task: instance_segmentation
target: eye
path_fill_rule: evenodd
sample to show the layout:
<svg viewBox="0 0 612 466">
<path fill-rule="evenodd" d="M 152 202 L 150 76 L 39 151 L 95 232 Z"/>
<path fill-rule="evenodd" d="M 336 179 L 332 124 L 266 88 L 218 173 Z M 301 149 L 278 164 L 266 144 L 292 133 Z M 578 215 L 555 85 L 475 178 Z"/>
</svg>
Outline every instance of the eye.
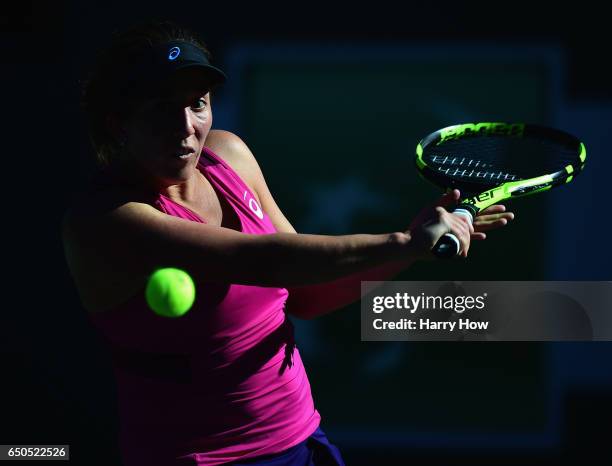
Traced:
<svg viewBox="0 0 612 466">
<path fill-rule="evenodd" d="M 206 108 L 207 104 L 206 100 L 202 97 L 200 97 L 193 103 L 192 108 L 196 109 L 197 110 L 201 110 L 205 108 Z"/>
</svg>

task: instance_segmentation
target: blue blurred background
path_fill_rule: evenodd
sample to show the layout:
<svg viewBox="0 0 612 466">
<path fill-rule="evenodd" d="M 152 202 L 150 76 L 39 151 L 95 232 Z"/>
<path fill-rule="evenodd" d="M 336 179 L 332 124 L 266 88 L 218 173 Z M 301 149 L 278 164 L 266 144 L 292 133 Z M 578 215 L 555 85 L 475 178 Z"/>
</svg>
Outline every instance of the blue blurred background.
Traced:
<svg viewBox="0 0 612 466">
<path fill-rule="evenodd" d="M 64 209 L 93 170 L 92 155 L 78 104 L 78 84 L 93 61 L 93 52 L 106 43 L 111 32 L 147 18 L 171 19 L 197 30 L 212 49 L 214 61 L 229 73 L 229 83 L 213 97 L 214 126 L 240 134 L 256 155 L 279 206 L 299 232 L 328 234 L 379 233 L 403 229 L 418 210 L 438 196 L 437 190 L 415 175 L 412 156 L 419 138 L 446 125 L 476 121 L 522 121 L 554 126 L 575 134 L 587 145 L 587 167 L 573 185 L 509 205 L 516 214 L 515 223 L 472 248 L 470 260 L 448 264 L 418 264 L 398 277 L 407 280 L 610 280 L 612 251 L 600 242 L 611 232 L 606 175 L 612 168 L 606 141 L 612 128 L 612 74 L 606 52 L 606 16 L 592 9 L 550 11 L 532 6 L 444 2 L 398 6 L 392 4 L 290 3 L 124 2 L 45 2 L 37 0 L 8 5 L 2 16 L 5 149 L 5 225 L 9 274 L 1 330 L 1 360 L 6 376 L 0 392 L 1 420 L 0 443 L 70 443 L 74 464 L 116 464 L 116 408 L 109 360 L 79 301 L 63 260 L 59 224 Z M 612 344 L 604 342 L 570 343 L 456 343 L 360 342 L 359 306 L 352 306 L 314 321 L 295 321 L 297 336 L 325 429 L 351 465 L 456 464 L 593 464 L 589 458 L 611 457 L 606 444 L 612 412 Z"/>
</svg>

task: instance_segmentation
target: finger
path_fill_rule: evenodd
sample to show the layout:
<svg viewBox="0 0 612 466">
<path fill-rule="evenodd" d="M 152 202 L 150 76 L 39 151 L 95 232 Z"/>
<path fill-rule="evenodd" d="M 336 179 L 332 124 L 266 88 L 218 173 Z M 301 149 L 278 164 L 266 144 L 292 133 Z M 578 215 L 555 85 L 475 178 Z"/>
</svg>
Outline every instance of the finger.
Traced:
<svg viewBox="0 0 612 466">
<path fill-rule="evenodd" d="M 475 231 L 478 232 L 484 232 L 503 227 L 503 226 L 507 225 L 508 221 L 503 218 L 498 220 L 481 224 L 480 223 L 475 225 Z"/>
<path fill-rule="evenodd" d="M 472 234 L 474 232 L 474 228 L 471 221 L 464 215 L 455 215 L 455 218 L 461 220 L 468 228 L 470 234 Z"/>
<path fill-rule="evenodd" d="M 460 192 L 458 189 L 454 189 L 442 195 L 440 199 L 434 203 L 434 206 L 450 206 L 455 204 L 460 198 Z"/>
<path fill-rule="evenodd" d="M 463 245 L 461 239 L 463 233 L 462 229 L 463 225 L 461 221 L 457 216 L 450 213 L 442 207 L 439 206 L 434 208 L 438 216 L 437 222 L 441 228 L 444 228 L 444 233 L 440 236 L 442 236 L 446 233 L 453 235 L 459 242 L 459 246 L 457 254 L 460 255 L 463 248 Z"/>
<path fill-rule="evenodd" d="M 485 240 L 486 238 L 486 234 L 481 232 L 475 232 L 471 237 L 471 241 L 476 240 Z"/>
<path fill-rule="evenodd" d="M 474 227 L 476 231 L 483 231 L 488 230 L 492 228 L 497 228 L 506 225 L 510 221 L 514 220 L 514 215 L 511 213 L 505 213 L 503 214 L 492 215 L 481 218 L 474 222 Z"/>
<path fill-rule="evenodd" d="M 471 223 L 463 216 L 451 214 L 441 207 L 436 207 L 436 210 L 440 216 L 439 221 L 445 225 L 448 229 L 459 241 L 460 247 L 458 255 L 463 257 L 467 257 L 470 244 L 470 237 L 472 228 Z"/>
<path fill-rule="evenodd" d="M 451 217 L 451 221 L 453 225 L 455 225 L 459 228 L 460 228 L 465 232 L 471 234 L 473 228 L 471 223 L 466 217 L 458 215 L 452 215 Z"/>
<path fill-rule="evenodd" d="M 467 227 L 468 225 L 468 230 L 470 235 L 474 233 L 474 227 L 472 223 L 472 222 L 464 218 L 466 222 Z"/>
<path fill-rule="evenodd" d="M 471 234 L 468 230 L 468 232 L 464 234 L 465 249 L 464 250 L 464 257 L 467 257 L 470 247 L 471 243 L 470 238 L 471 240 Z"/>
<path fill-rule="evenodd" d="M 505 212 L 506 211 L 506 207 L 504 205 L 500 204 L 496 204 L 496 205 L 491 206 L 481 211 L 478 215 L 479 216 L 485 215 L 488 214 Z"/>
<path fill-rule="evenodd" d="M 491 225 L 495 223 L 500 223 L 505 224 L 509 220 L 502 218 L 490 218 L 492 219 L 483 220 L 474 223 L 474 225 L 476 229 L 480 229 L 481 227 L 485 227 L 489 225 Z"/>
<path fill-rule="evenodd" d="M 461 237 L 460 241 L 462 245 L 462 250 L 461 254 L 465 259 L 468 255 L 469 250 L 470 246 L 470 236 L 464 233 Z"/>
<path fill-rule="evenodd" d="M 468 225 L 460 217 L 456 216 L 450 216 L 453 218 L 449 219 L 451 226 L 451 230 L 460 242 L 460 256 L 466 257 L 469 250 L 470 242 L 470 231 Z"/>
<path fill-rule="evenodd" d="M 490 214 L 476 217 L 474 221 L 475 224 L 492 221 L 502 218 L 505 218 L 506 220 L 510 220 L 514 219 L 514 213 L 510 212 L 504 212 L 506 213 Z"/>
</svg>

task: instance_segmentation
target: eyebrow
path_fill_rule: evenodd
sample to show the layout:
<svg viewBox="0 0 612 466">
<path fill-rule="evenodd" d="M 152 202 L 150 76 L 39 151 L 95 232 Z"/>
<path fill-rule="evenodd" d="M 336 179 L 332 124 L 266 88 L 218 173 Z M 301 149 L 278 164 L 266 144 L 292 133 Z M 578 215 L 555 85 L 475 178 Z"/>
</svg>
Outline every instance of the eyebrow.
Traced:
<svg viewBox="0 0 612 466">
<path fill-rule="evenodd" d="M 189 101 L 200 98 L 204 99 L 209 92 L 209 91 L 204 92 L 198 91 L 194 91 L 186 94 L 178 93 L 161 93 L 153 96 L 151 100 L 155 102 L 170 102 Z"/>
</svg>

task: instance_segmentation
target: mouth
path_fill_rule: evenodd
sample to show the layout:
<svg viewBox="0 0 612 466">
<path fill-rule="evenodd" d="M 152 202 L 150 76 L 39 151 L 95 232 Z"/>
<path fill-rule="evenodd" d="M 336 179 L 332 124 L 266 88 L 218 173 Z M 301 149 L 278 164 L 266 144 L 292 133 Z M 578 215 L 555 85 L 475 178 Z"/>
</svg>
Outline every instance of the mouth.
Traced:
<svg viewBox="0 0 612 466">
<path fill-rule="evenodd" d="M 175 150 L 171 151 L 172 156 L 173 156 L 180 159 L 187 159 L 191 157 L 195 154 L 195 149 L 194 149 L 190 147 L 182 147 Z"/>
</svg>

